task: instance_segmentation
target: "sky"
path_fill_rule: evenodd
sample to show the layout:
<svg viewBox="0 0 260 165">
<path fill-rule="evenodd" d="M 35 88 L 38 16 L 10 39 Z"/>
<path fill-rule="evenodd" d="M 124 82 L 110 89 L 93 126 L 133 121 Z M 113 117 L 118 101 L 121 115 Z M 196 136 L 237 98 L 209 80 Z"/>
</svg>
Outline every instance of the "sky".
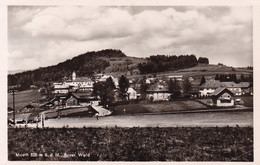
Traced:
<svg viewBox="0 0 260 165">
<path fill-rule="evenodd" d="M 238 6 L 219 6 L 215 7 L 209 6 L 181 6 L 176 7 L 172 6 L 165 6 L 161 7 L 153 6 L 105 6 L 77 7 L 70 6 L 66 7 L 60 6 L 8 6 L 8 70 L 28 70 L 57 64 L 78 55 L 91 51 L 96 51 L 104 49 L 121 49 L 127 56 L 142 57 L 147 57 L 158 54 L 167 55 L 182 55 L 193 54 L 199 57 L 208 57 L 211 64 L 215 64 L 222 63 L 229 66 L 241 67 L 253 65 L 253 26 L 252 7 Z"/>
</svg>

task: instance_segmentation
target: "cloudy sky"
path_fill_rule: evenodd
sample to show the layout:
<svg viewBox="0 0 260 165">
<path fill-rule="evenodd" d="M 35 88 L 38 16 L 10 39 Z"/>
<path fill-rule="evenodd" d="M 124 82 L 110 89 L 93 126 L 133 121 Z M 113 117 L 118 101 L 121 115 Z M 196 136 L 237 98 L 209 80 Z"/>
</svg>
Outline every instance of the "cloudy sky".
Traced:
<svg viewBox="0 0 260 165">
<path fill-rule="evenodd" d="M 172 55 L 189 54 L 194 54 L 198 57 L 208 57 L 212 64 L 222 63 L 233 66 L 252 66 L 253 61 L 252 38 L 252 7 L 174 7 L 170 6 L 158 7 L 134 7 L 130 6 L 116 7 L 55 7 L 8 6 L 8 70 L 33 69 L 53 65 L 75 56 L 89 51 L 93 51 L 110 48 L 115 49 L 121 49 L 127 56 L 145 57 L 158 54 Z"/>
</svg>

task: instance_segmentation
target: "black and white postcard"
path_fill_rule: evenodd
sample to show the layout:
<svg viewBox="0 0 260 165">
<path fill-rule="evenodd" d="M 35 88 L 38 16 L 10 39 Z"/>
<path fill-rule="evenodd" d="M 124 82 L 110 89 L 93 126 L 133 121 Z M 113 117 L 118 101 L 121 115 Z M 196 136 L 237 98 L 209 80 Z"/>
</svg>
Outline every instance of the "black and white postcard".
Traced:
<svg viewBox="0 0 260 165">
<path fill-rule="evenodd" d="M 258 40 L 256 26 L 259 21 L 256 16 L 259 11 L 255 2 L 236 4 L 234 0 L 229 3 L 215 4 L 184 3 L 179 5 L 175 3 L 145 2 L 114 2 L 90 3 L 70 2 L 66 4 L 50 2 L 28 2 L 22 3 L 5 1 L 1 11 L 4 24 L 1 29 L 4 53 L 1 58 L 3 71 L 3 85 L 2 116 L 3 133 L 1 148 L 5 149 L 1 161 L 7 164 L 20 163 L 57 163 L 61 161 L 65 163 L 112 163 L 117 162 L 126 163 L 195 163 L 258 163 L 257 155 L 259 148 L 257 140 L 257 73 L 257 44 Z"/>
</svg>

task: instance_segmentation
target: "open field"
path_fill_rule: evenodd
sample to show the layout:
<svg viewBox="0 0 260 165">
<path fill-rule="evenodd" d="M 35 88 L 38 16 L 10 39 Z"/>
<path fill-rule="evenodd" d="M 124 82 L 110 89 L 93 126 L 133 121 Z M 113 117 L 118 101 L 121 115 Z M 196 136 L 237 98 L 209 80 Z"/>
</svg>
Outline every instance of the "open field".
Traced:
<svg viewBox="0 0 260 165">
<path fill-rule="evenodd" d="M 111 58 L 100 58 L 107 61 L 109 61 L 110 66 L 106 67 L 104 71 L 104 73 L 113 75 L 115 77 L 120 77 L 122 75 L 126 74 L 128 70 L 133 70 L 138 68 L 138 64 L 140 63 L 147 62 L 147 60 L 143 58 L 129 57 L 115 57 Z M 128 67 L 128 69 L 126 68 Z"/>
<path fill-rule="evenodd" d="M 146 108 L 149 109 L 150 112 L 155 112 L 153 113 L 160 112 L 168 112 L 175 111 L 188 110 L 203 109 L 207 108 L 206 106 L 198 102 L 191 100 L 186 100 L 184 101 L 175 101 L 169 102 L 155 103 L 147 104 L 149 103 L 142 105 Z"/>
<path fill-rule="evenodd" d="M 42 95 L 36 90 L 27 90 L 25 91 L 20 91 L 16 92 L 15 99 L 15 106 L 16 110 L 18 110 L 29 104 L 31 102 L 36 101 L 42 98 Z M 8 107 L 14 108 L 13 107 L 13 97 L 12 95 L 8 93 Z"/>
<path fill-rule="evenodd" d="M 121 105 L 113 107 L 111 107 L 112 113 L 112 115 L 117 115 L 132 114 L 145 113 L 149 113 L 150 111 L 148 109 L 143 106 L 143 104 L 129 104 L 125 105 Z"/>
<path fill-rule="evenodd" d="M 194 76 L 192 77 L 210 76 L 214 76 L 217 74 L 235 74 L 238 76 L 242 75 L 240 74 L 247 75 L 251 75 L 253 74 L 253 70 L 251 70 L 244 68 L 234 68 L 227 66 L 222 66 L 211 64 L 198 64 L 197 66 L 189 68 L 177 70 L 175 71 L 171 71 L 155 73 L 156 76 L 159 77 L 174 75 L 184 75 L 182 76 L 187 77 Z M 148 77 L 153 75 L 155 74 L 146 74 L 142 75 L 136 75 L 130 76 L 128 77 L 134 78 L 142 76 L 144 76 Z"/>
<path fill-rule="evenodd" d="M 146 102 L 144 101 L 137 104 L 120 105 L 118 106 L 112 107 L 111 110 L 113 111 L 112 115 L 119 115 L 130 114 L 147 113 L 151 113 L 168 112 L 172 112 L 184 110 L 189 110 L 206 109 L 207 107 L 205 105 L 193 100 L 189 100 L 181 101 L 175 100 L 177 101 L 167 102 L 153 102 L 155 103 Z"/>
<path fill-rule="evenodd" d="M 120 128 L 116 127 L 112 128 L 64 128 L 59 129 L 55 128 L 39 129 L 22 129 L 16 128 L 8 129 L 8 160 L 47 160 L 56 161 L 60 160 L 67 161 L 152 161 L 253 161 L 253 127 L 209 127 L 205 128 L 197 127 L 174 127 L 168 128 L 152 127 L 141 128 L 137 127 L 127 128 Z"/>
</svg>

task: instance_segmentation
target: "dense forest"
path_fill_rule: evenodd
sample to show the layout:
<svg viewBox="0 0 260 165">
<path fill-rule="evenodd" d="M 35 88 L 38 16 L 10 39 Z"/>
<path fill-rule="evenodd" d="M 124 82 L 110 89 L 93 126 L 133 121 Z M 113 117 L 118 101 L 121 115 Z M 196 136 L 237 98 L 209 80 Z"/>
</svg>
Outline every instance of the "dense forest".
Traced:
<svg viewBox="0 0 260 165">
<path fill-rule="evenodd" d="M 46 85 L 46 82 L 57 81 L 62 79 L 65 77 L 69 77 L 74 70 L 79 76 L 91 76 L 95 73 L 99 73 L 103 71 L 107 67 L 109 66 L 109 62 L 101 58 L 122 57 L 126 57 L 126 55 L 120 50 L 107 49 L 105 50 L 88 52 L 73 58 L 52 66 L 41 68 L 35 70 L 22 72 L 23 73 L 12 74 L 8 75 L 8 86 L 18 85 L 20 86 L 20 90 L 24 90 L 29 88 L 33 84 L 37 86 L 42 86 Z"/>
<path fill-rule="evenodd" d="M 154 73 L 158 72 L 171 71 L 186 68 L 193 67 L 197 65 L 199 63 L 195 55 L 182 55 L 178 56 L 174 55 L 170 56 L 162 55 L 154 55 L 147 58 L 148 62 L 144 63 L 140 63 L 138 66 L 139 69 L 141 74 Z M 203 60 L 202 60 L 203 62 L 205 61 Z"/>
</svg>

